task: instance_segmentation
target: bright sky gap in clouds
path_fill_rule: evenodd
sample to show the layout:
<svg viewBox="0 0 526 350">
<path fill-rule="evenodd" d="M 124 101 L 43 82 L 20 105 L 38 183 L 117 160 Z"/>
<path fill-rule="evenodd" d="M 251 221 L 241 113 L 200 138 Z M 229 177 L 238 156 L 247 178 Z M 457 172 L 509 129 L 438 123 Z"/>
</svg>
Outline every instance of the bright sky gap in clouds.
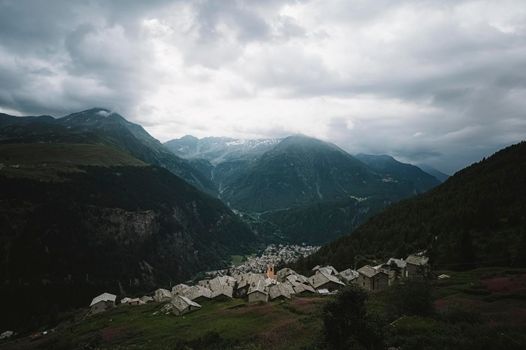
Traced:
<svg viewBox="0 0 526 350">
<path fill-rule="evenodd" d="M 526 0 L 471 1 L 449 0 L 371 0 L 223 1 L 210 0 L 188 1 L 60 0 L 40 1 L 0 0 L 0 111 L 21 115 L 34 114 L 62 115 L 97 106 L 109 108 L 140 124 L 162 141 L 188 134 L 198 136 L 279 137 L 295 133 L 302 133 L 331 141 L 352 153 L 386 153 L 406 161 L 431 164 L 444 171 L 452 172 L 504 146 L 525 139 L 526 130 Z"/>
</svg>

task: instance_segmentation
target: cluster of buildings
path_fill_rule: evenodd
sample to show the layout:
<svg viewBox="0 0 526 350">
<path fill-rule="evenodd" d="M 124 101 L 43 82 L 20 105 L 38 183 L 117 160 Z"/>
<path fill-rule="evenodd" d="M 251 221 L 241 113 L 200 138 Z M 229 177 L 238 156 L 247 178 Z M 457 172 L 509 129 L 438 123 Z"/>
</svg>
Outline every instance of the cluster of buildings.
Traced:
<svg viewBox="0 0 526 350">
<path fill-rule="evenodd" d="M 319 246 L 303 245 L 294 245 L 270 244 L 259 256 L 249 256 L 245 261 L 238 265 L 232 265 L 230 268 L 222 270 L 212 271 L 207 274 L 212 276 L 228 274 L 232 275 L 237 274 L 265 271 L 268 265 L 287 265 L 292 263 L 302 257 L 305 257 L 314 253 L 319 249 Z"/>
<path fill-rule="evenodd" d="M 328 295 L 336 293 L 338 289 L 350 284 L 355 284 L 369 291 L 378 291 L 386 288 L 398 279 L 424 277 L 428 272 L 428 259 L 424 253 L 409 255 L 406 259 L 391 258 L 385 263 L 375 266 L 365 265 L 357 270 L 349 269 L 338 272 L 333 266 L 317 266 L 312 269 L 312 274 L 309 278 L 300 274 L 289 268 L 283 268 L 276 272 L 273 264 L 268 264 L 265 273 L 246 272 L 229 275 L 221 275 L 208 279 L 201 280 L 194 285 L 178 284 L 170 290 L 161 288 L 156 290 L 152 296 L 144 296 L 140 298 L 123 298 L 119 303 L 131 305 L 141 305 L 149 302 L 166 303 L 160 311 L 180 315 L 202 308 L 200 303 L 207 300 L 227 300 L 233 298 L 245 298 L 249 303 L 262 302 L 283 299 L 289 299 L 294 295 Z M 98 313 L 115 306 L 116 300 L 116 295 L 104 293 L 94 298 L 90 306 L 92 313 Z"/>
</svg>

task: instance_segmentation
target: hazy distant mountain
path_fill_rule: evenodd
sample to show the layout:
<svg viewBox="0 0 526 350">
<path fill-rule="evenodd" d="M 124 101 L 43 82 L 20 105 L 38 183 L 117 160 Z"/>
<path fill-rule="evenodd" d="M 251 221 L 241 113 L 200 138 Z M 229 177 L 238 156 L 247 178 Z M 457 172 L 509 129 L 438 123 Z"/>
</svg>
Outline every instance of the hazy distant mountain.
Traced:
<svg viewBox="0 0 526 350">
<path fill-rule="evenodd" d="M 328 263 L 338 267 L 353 266 L 355 255 L 383 258 L 394 256 L 402 257 L 410 253 L 427 249 L 434 263 L 449 269 L 466 269 L 481 266 L 526 266 L 526 201 L 526 141 L 506 148 L 485 159 L 458 172 L 442 184 L 422 195 L 393 205 L 369 220 L 350 235 L 341 238 L 324 247 L 305 262 L 305 266 Z"/>
<path fill-rule="evenodd" d="M 120 115 L 101 108 L 95 108 L 76 113 L 57 119 L 48 116 L 34 117 L 16 117 L 3 114 L 0 118 L 0 142 L 64 142 L 87 143 L 101 143 L 118 148 L 147 163 L 164 167 L 198 188 L 211 194 L 216 194 L 215 186 L 210 179 L 197 170 L 186 160 L 176 156 L 150 135 L 139 125 L 129 122 Z"/>
<path fill-rule="evenodd" d="M 399 162 L 392 157 L 361 155 L 354 157 L 333 144 L 301 135 L 296 135 L 281 139 L 239 140 L 228 138 L 212 137 L 200 139 L 189 136 L 167 142 L 166 146 L 179 156 L 189 159 L 194 168 L 215 183 L 221 199 L 233 208 L 246 212 L 263 214 L 250 217 L 250 222 L 255 230 L 270 237 L 282 237 L 284 241 L 322 243 L 351 231 L 368 218 L 386 206 L 401 199 L 426 191 L 439 184 L 439 181 L 417 167 Z"/>
<path fill-rule="evenodd" d="M 200 139 L 193 136 L 188 135 L 181 138 L 168 141 L 164 145 L 178 156 L 189 159 L 198 158 L 206 159 L 214 165 L 227 161 L 240 160 L 253 160 L 279 143 L 280 139 L 238 139 L 223 137 L 208 137 Z"/>
<path fill-rule="evenodd" d="M 410 191 L 412 188 L 418 192 L 424 192 L 440 183 L 436 178 L 418 167 L 413 165 L 400 162 L 388 155 L 375 155 L 359 154 L 355 156 L 375 171 L 381 174 L 386 178 L 398 182 L 401 186 L 406 185 Z"/>
<path fill-rule="evenodd" d="M 447 180 L 450 176 L 428 165 L 423 164 L 419 164 L 418 167 L 424 171 L 438 179 L 441 182 L 443 182 Z"/>
<path fill-rule="evenodd" d="M 425 189 L 409 186 L 385 174 L 374 170 L 356 158 L 334 145 L 312 138 L 300 135 L 288 137 L 246 167 L 227 178 L 221 187 L 221 198 L 234 208 L 259 212 L 300 206 L 322 201 L 346 200 L 353 197 L 362 199 L 371 196 L 380 196 L 394 198 L 402 198 Z"/>
</svg>

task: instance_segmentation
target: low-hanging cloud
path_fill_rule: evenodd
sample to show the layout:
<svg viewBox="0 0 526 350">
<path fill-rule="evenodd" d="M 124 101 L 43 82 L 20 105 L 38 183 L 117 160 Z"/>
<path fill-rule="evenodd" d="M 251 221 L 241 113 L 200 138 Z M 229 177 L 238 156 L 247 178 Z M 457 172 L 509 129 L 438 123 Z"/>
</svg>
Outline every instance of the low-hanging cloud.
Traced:
<svg viewBox="0 0 526 350">
<path fill-rule="evenodd" d="M 258 1 L 254 0 L 198 1 L 167 0 L 143 1 L 34 1 L 0 0 L 0 110 L 21 114 L 50 114 L 59 116 L 94 106 L 106 107 L 144 125 L 154 136 L 164 140 L 188 134 L 199 136 L 272 137 L 295 133 L 303 133 L 329 140 L 352 152 L 387 153 L 407 161 L 430 164 L 448 172 L 452 172 L 506 145 L 523 139 L 526 129 L 526 3 L 520 0 L 408 1 L 322 0 Z"/>
</svg>

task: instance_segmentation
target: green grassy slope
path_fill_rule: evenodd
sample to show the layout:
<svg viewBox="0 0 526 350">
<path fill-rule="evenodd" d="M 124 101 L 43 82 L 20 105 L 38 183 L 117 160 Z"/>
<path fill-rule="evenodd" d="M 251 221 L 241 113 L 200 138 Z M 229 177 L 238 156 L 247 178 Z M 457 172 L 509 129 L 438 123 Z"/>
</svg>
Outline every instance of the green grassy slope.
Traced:
<svg viewBox="0 0 526 350">
<path fill-rule="evenodd" d="M 114 148 L 98 144 L 77 144 L 59 143 L 55 144 L 41 143 L 23 144 L 0 144 L 0 174 L 9 177 L 21 177 L 39 180 L 51 180 L 58 181 L 64 178 L 60 174 L 75 172 L 81 172 L 80 166 L 97 166 L 101 167 L 120 166 L 147 166 L 147 164 L 135 158 L 128 154 Z"/>
<path fill-rule="evenodd" d="M 322 308 L 332 298 L 304 297 L 281 302 L 251 305 L 239 299 L 223 302 L 204 302 L 202 309 L 181 317 L 159 314 L 160 304 L 151 304 L 140 306 L 120 306 L 106 313 L 87 317 L 86 310 L 79 311 L 58 326 L 46 336 L 35 339 L 23 336 L 16 340 L 0 345 L 0 349 L 61 349 L 84 348 L 109 349 L 216 349 L 323 349 L 321 340 L 323 327 Z M 392 289 L 370 295 L 366 310 L 381 323 L 385 345 L 402 349 L 504 349 L 508 350 L 523 349 L 526 342 L 526 269 L 516 269 L 492 267 L 461 272 L 449 271 L 439 271 L 452 277 L 444 280 L 436 280 L 431 283 L 434 311 L 426 316 L 412 315 L 398 315 L 393 312 L 390 301 Z"/>
<path fill-rule="evenodd" d="M 76 165 L 95 166 L 145 166 L 145 163 L 119 150 L 102 145 L 92 144 L 51 144 L 38 143 L 34 144 L 0 144 L 0 163 L 38 165 L 46 163 L 67 163 Z"/>
<path fill-rule="evenodd" d="M 127 153 L 134 157 L 152 165 L 163 167 L 175 174 L 194 186 L 210 194 L 215 195 L 215 186 L 186 160 L 179 158 L 167 149 L 157 140 L 147 133 L 140 125 L 129 122 L 121 116 L 100 108 L 94 108 L 56 119 L 48 116 L 34 117 L 15 117 L 0 113 L 0 143 L 65 143 L 104 144 Z"/>
<path fill-rule="evenodd" d="M 291 301 L 274 302 L 266 304 L 250 305 L 240 299 L 223 302 L 205 302 L 201 310 L 179 317 L 157 313 L 161 307 L 158 303 L 139 306 L 120 306 L 106 313 L 64 324 L 52 335 L 44 338 L 32 345 L 42 349 L 66 349 L 77 348 L 81 345 L 102 349 L 130 348 L 137 349 L 231 349 L 235 347 L 241 349 L 301 349 L 305 346 L 316 341 L 320 331 L 319 313 L 324 300 L 319 298 L 298 298 Z M 24 348 L 25 344 L 21 341 L 20 348 Z"/>
</svg>

